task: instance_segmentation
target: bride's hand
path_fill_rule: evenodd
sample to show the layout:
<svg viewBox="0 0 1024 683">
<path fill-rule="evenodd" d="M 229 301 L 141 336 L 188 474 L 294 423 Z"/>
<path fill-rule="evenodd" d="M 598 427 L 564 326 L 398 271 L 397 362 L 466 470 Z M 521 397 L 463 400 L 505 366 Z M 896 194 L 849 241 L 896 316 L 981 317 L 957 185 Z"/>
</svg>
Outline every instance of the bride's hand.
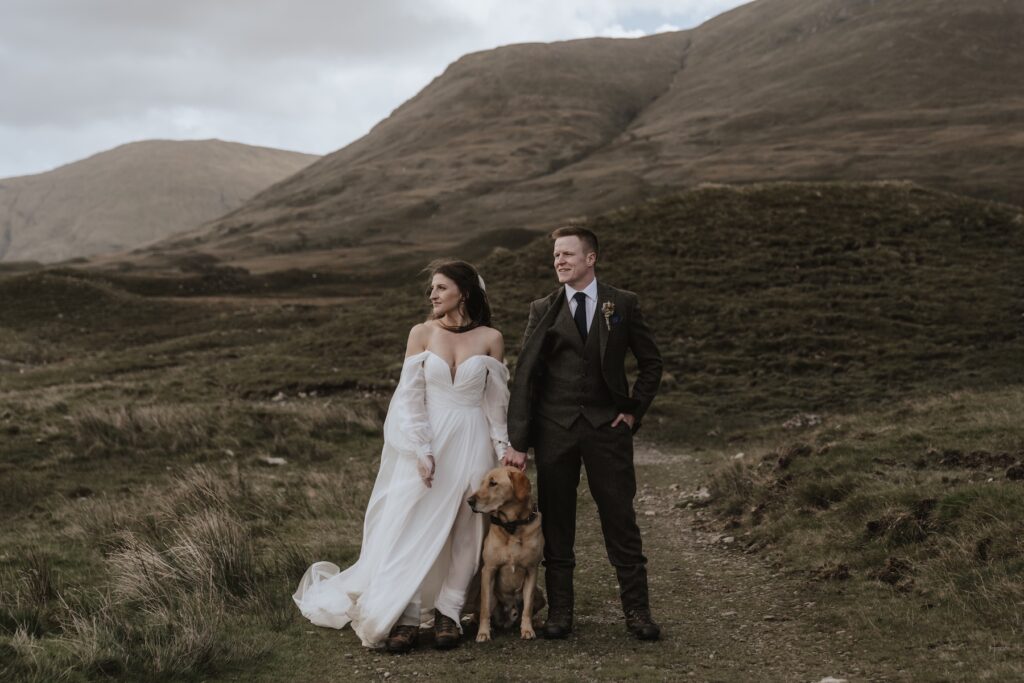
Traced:
<svg viewBox="0 0 1024 683">
<path fill-rule="evenodd" d="M 426 487 L 431 488 L 435 469 L 435 459 L 431 453 L 426 455 L 422 455 L 417 458 L 417 468 L 419 475 Z"/>
</svg>

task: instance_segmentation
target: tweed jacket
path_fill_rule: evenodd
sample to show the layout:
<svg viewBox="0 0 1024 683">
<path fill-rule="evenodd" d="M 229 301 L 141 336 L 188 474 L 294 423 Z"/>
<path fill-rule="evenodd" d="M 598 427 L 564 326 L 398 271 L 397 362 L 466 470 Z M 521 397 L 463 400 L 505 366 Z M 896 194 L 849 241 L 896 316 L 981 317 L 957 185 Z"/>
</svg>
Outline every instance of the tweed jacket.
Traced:
<svg viewBox="0 0 1024 683">
<path fill-rule="evenodd" d="M 636 419 L 634 433 L 639 427 L 641 419 L 653 400 L 661 380 L 663 362 L 652 334 L 643 319 L 637 297 L 634 293 L 612 287 L 599 280 L 595 326 L 598 330 L 603 378 L 613 398 L 617 411 L 633 415 Z M 510 443 L 513 448 L 525 452 L 533 443 L 535 422 L 539 417 L 536 411 L 536 391 L 545 366 L 544 357 L 545 341 L 563 307 L 568 306 L 564 288 L 560 285 L 557 290 L 531 304 L 529 318 L 517 364 L 508 410 L 508 426 Z M 625 361 L 627 348 L 637 359 L 638 373 L 631 392 L 626 378 Z M 604 313 L 607 303 L 614 311 L 607 318 Z"/>
</svg>

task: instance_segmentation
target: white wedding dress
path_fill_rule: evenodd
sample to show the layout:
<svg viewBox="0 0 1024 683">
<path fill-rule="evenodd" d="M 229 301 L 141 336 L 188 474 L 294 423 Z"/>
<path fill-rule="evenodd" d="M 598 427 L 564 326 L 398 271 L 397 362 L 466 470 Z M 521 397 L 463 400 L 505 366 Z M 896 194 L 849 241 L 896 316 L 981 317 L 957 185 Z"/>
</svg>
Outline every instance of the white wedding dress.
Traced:
<svg viewBox="0 0 1024 683">
<path fill-rule="evenodd" d="M 317 562 L 306 571 L 293 597 L 303 615 L 316 625 L 341 629 L 349 623 L 366 647 L 380 647 L 396 622 L 408 623 L 410 612 L 419 612 L 417 622 L 430 623 L 435 608 L 458 623 L 469 582 L 476 572 L 485 528 L 484 515 L 474 514 L 465 501 L 489 470 L 497 465 L 507 442 L 508 371 L 504 364 L 489 356 L 475 355 L 463 361 L 452 374 L 447 362 L 429 350 L 405 359 L 399 384 L 393 395 L 384 427 L 384 444 L 379 472 L 365 513 L 362 548 L 357 562 L 344 571 L 331 562 Z M 437 465 L 431 489 L 425 486 L 417 472 L 417 454 L 433 454 Z"/>
</svg>

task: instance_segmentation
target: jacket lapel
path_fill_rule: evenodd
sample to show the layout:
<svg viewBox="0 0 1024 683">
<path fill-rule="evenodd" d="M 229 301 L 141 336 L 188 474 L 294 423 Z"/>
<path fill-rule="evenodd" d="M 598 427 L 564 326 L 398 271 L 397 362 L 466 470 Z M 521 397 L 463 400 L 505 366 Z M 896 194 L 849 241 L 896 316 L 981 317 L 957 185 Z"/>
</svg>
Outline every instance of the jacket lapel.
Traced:
<svg viewBox="0 0 1024 683">
<path fill-rule="evenodd" d="M 602 360 L 602 366 L 605 356 L 609 332 L 603 312 L 603 306 L 606 302 L 610 302 L 614 305 L 615 299 L 613 290 L 598 281 L 598 299 L 595 314 L 594 324 L 597 325 L 600 345 L 600 356 Z"/>
<path fill-rule="evenodd" d="M 564 303 L 564 288 L 560 287 L 548 296 L 548 305 L 544 314 L 529 336 L 523 343 L 523 350 L 520 357 L 526 356 L 529 353 L 535 353 L 534 348 L 539 342 L 538 340 L 543 340 L 547 332 L 556 320 Z"/>
</svg>

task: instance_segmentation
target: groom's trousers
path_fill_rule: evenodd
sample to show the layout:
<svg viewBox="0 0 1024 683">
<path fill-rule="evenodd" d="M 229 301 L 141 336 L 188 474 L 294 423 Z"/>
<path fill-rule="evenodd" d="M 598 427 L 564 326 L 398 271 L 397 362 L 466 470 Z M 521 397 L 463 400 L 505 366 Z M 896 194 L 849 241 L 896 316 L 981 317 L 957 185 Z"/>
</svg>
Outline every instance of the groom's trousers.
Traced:
<svg viewBox="0 0 1024 683">
<path fill-rule="evenodd" d="M 549 419 L 539 417 L 534 443 L 535 461 L 537 469 L 538 501 L 545 540 L 545 576 L 549 602 L 552 608 L 565 608 L 571 612 L 573 604 L 573 579 L 577 492 L 582 466 L 586 468 L 589 488 L 598 510 L 608 558 L 616 570 L 622 604 L 625 611 L 648 609 L 647 577 L 641 537 L 633 504 L 636 489 L 631 428 L 622 422 L 615 429 L 607 423 L 595 428 L 585 419 L 577 419 L 568 429 Z"/>
</svg>

